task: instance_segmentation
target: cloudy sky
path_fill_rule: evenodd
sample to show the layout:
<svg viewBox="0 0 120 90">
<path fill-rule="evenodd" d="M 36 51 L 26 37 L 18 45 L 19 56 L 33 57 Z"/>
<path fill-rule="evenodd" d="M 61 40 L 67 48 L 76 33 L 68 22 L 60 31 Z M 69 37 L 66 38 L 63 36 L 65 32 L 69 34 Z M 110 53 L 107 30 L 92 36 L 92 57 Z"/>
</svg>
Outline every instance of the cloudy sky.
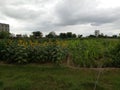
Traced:
<svg viewBox="0 0 120 90">
<path fill-rule="evenodd" d="M 10 24 L 10 32 L 15 34 L 19 33 L 20 34 L 30 34 L 34 31 L 40 31 L 44 33 L 42 34 L 47 34 L 51 31 L 55 31 L 58 35 L 61 32 L 73 32 L 73 33 L 86 35 L 93 34 L 94 32 L 94 30 L 99 29 L 101 32 L 102 33 L 110 35 L 116 34 L 120 33 L 120 0 L 0 0 L 0 22 L 2 23 L 6 23 Z"/>
</svg>

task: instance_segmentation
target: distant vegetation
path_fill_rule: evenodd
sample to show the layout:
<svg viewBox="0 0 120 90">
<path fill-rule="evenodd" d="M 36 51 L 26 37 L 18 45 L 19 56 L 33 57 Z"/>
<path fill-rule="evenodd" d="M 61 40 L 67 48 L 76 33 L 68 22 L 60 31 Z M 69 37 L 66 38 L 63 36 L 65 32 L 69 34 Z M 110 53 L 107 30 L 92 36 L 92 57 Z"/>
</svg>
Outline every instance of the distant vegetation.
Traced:
<svg viewBox="0 0 120 90">
<path fill-rule="evenodd" d="M 90 36 L 85 38 L 82 38 L 82 35 L 77 35 L 70 33 L 72 32 L 64 33 L 59 33 L 61 34 L 57 36 L 54 32 L 50 32 L 47 36 L 43 38 L 43 34 L 41 32 L 37 31 L 38 32 L 33 32 L 33 33 L 30 37 L 24 36 L 26 37 L 15 37 L 13 38 L 9 37 L 8 39 L 8 34 L 3 34 L 6 35 L 6 38 L 1 38 L 0 41 L 0 61 L 5 63 L 18 64 L 38 63 L 49 63 L 62 64 L 66 64 L 71 66 L 84 67 L 101 67 L 99 66 L 106 67 L 120 67 L 120 43 L 119 38 L 114 37 L 112 38 L 107 38 L 95 37 L 94 35 L 94 38 Z"/>
<path fill-rule="evenodd" d="M 53 31 L 44 36 L 42 32 L 38 31 L 31 32 L 33 33 L 29 36 L 26 34 L 21 35 L 23 34 L 16 34 L 15 36 L 15 34 L 4 31 L 1 31 L 0 34 L 0 39 L 10 38 L 14 39 L 12 38 L 31 38 L 38 39 L 43 38 L 47 38 L 62 39 L 66 39 L 81 38 L 120 38 L 120 34 L 118 35 L 111 35 L 113 36 L 104 35 L 103 33 L 99 34 L 98 32 L 96 36 L 96 33 L 92 34 L 88 35 L 90 36 L 83 37 L 83 35 L 82 34 L 78 34 L 78 35 L 74 33 L 70 32 L 63 33 L 59 33 L 59 35 L 58 35 Z"/>
</svg>

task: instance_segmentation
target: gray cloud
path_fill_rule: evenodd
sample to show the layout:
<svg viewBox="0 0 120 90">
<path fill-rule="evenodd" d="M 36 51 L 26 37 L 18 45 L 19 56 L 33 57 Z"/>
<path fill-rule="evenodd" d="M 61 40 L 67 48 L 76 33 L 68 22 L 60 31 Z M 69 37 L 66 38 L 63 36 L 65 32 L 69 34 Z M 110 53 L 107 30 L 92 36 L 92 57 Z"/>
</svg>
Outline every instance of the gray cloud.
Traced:
<svg viewBox="0 0 120 90">
<path fill-rule="evenodd" d="M 41 15 L 42 14 L 33 10 L 26 9 L 20 8 L 13 8 L 7 7 L 9 8 L 3 8 L 5 9 L 1 11 L 5 14 L 3 15 L 5 15 L 12 18 L 22 20 L 33 19 L 34 16 L 34 19 Z"/>
<path fill-rule="evenodd" d="M 117 32 L 120 28 L 119 24 L 120 22 L 120 7 L 114 8 L 99 8 L 99 0 L 56 0 L 1 0 L 0 3 L 0 21 L 7 22 L 9 23 L 9 21 L 11 26 L 11 30 L 13 33 L 17 33 L 30 32 L 35 30 L 39 30 L 46 33 L 51 31 L 55 31 L 56 30 L 57 32 L 64 31 L 68 31 L 69 28 L 71 31 L 75 29 L 76 29 L 75 33 L 79 33 L 79 30 L 81 33 L 85 32 L 90 29 L 89 28 L 93 30 L 97 28 L 96 27 L 104 30 L 109 28 L 106 27 L 110 27 L 110 31 L 116 31 L 114 30 L 115 28 Z M 89 32 L 90 31 L 86 32 L 89 33 Z M 86 27 L 88 28 L 83 28 Z"/>
<path fill-rule="evenodd" d="M 64 1 L 58 5 L 56 10 L 58 17 L 60 20 L 61 21 L 57 24 L 64 25 L 69 25 L 84 24 L 88 24 L 88 23 L 92 25 L 99 25 L 109 23 L 111 23 L 119 19 L 120 19 L 120 13 L 118 12 L 120 9 L 120 8 L 110 9 L 103 9 L 97 8 L 98 6 L 98 4 L 96 0 L 91 1 L 89 0 L 74 0 L 68 1 L 70 0 L 66 0 Z"/>
<path fill-rule="evenodd" d="M 54 25 L 53 26 L 54 21 L 54 17 L 53 10 L 49 10 L 53 8 L 52 6 L 52 2 L 54 4 L 56 0 L 29 0 L 31 1 L 27 0 L 14 0 L 8 1 L 10 0 L 3 0 L 5 1 L 0 1 L 0 14 L 1 12 L 2 16 L 6 16 L 8 18 L 13 19 L 16 24 L 19 23 L 17 26 L 18 26 L 18 29 L 22 30 L 21 29 L 26 31 L 27 30 L 31 31 L 35 30 L 39 30 L 43 31 L 51 29 Z M 17 29 L 15 28 L 17 27 L 13 28 L 12 29 Z M 11 26 L 13 27 L 13 25 Z M 17 30 L 16 32 L 18 32 Z"/>
</svg>

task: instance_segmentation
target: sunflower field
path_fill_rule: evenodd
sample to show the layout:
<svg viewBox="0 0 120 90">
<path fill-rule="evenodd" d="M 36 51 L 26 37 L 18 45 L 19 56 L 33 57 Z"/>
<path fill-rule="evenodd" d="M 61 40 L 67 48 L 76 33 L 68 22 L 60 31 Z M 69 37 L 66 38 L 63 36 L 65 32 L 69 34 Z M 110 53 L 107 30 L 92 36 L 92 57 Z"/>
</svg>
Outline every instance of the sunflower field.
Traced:
<svg viewBox="0 0 120 90">
<path fill-rule="evenodd" d="M 69 65 L 71 65 L 79 67 L 100 67 L 98 66 L 107 67 L 120 67 L 120 43 L 119 39 L 102 39 L 96 38 L 94 39 L 86 38 L 84 39 L 44 39 L 21 39 L 0 39 L 0 62 L 14 64 L 20 64 L 37 63 L 41 63 L 39 64 L 46 63 L 50 63 L 61 64 L 65 62 L 69 61 Z"/>
</svg>

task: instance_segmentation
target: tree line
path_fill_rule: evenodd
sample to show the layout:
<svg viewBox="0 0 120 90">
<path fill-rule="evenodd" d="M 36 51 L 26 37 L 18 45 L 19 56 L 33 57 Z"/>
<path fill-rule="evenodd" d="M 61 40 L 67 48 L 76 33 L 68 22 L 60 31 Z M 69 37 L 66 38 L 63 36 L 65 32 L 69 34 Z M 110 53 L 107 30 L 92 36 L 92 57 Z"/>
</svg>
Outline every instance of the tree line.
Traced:
<svg viewBox="0 0 120 90">
<path fill-rule="evenodd" d="M 32 32 L 32 34 L 28 37 L 28 36 L 26 33 L 25 35 L 19 34 L 14 35 L 14 34 L 4 31 L 1 31 L 0 34 L 0 39 L 8 38 L 33 38 L 37 39 L 42 38 L 59 38 L 63 39 L 76 38 L 81 38 L 84 36 L 82 34 L 76 35 L 75 33 L 69 32 L 63 33 L 59 33 L 59 35 L 57 35 L 54 31 L 50 32 L 48 33 L 50 34 L 48 34 L 43 37 L 43 33 L 40 31 L 36 31 Z M 83 38 L 119 38 L 120 36 L 115 35 L 111 36 L 106 36 L 108 35 L 101 34 L 97 36 L 93 34 L 94 35 L 90 35 Z"/>
</svg>

